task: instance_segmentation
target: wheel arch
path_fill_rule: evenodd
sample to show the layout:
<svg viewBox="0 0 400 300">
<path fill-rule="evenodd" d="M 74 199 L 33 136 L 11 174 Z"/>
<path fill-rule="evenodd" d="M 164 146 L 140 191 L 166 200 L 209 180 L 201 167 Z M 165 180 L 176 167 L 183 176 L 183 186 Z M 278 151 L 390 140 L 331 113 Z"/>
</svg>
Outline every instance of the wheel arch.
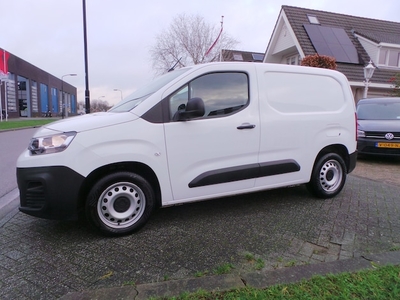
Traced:
<svg viewBox="0 0 400 300">
<path fill-rule="evenodd" d="M 82 209 L 84 208 L 87 197 L 91 189 L 96 181 L 108 174 L 119 171 L 127 171 L 135 173 L 141 176 L 147 180 L 150 184 L 154 190 L 156 201 L 156 206 L 157 208 L 161 207 L 161 192 L 159 180 L 154 172 L 148 165 L 138 162 L 119 162 L 115 163 L 99 167 L 99 168 L 93 171 L 87 176 L 82 185 L 79 194 L 79 208 Z"/>
<path fill-rule="evenodd" d="M 325 199 L 334 197 L 340 193 L 344 186 L 346 181 L 346 174 L 348 174 L 347 168 L 349 168 L 350 160 L 350 156 L 347 151 L 347 148 L 339 144 L 337 145 L 330 145 L 323 148 L 318 154 L 315 159 L 309 181 L 306 183 L 306 187 L 311 194 L 319 198 Z"/>
<path fill-rule="evenodd" d="M 315 166 L 315 165 L 319 160 L 320 158 L 326 154 L 331 153 L 335 153 L 342 157 L 345 163 L 346 167 L 346 173 L 348 173 L 350 168 L 350 155 L 348 151 L 347 147 L 341 144 L 332 144 L 334 145 L 329 145 L 320 150 L 320 151 L 315 158 L 313 166 L 313 170 Z"/>
</svg>

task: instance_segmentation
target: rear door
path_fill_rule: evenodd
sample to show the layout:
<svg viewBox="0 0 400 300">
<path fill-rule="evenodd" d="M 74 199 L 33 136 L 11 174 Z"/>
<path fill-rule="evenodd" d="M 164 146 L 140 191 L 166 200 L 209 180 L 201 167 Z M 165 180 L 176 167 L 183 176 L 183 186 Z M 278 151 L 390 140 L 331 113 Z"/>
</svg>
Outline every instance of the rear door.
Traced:
<svg viewBox="0 0 400 300">
<path fill-rule="evenodd" d="M 257 161 L 259 148 L 260 130 L 256 87 L 251 87 L 248 73 L 237 71 L 213 72 L 198 77 L 182 86 L 168 97 L 169 115 L 170 121 L 165 123 L 165 131 L 167 155 L 174 202 L 182 202 L 182 200 L 193 200 L 206 197 L 211 197 L 248 189 L 254 186 L 256 173 L 258 169 Z M 178 110 L 184 110 L 190 98 L 199 98 L 204 102 L 205 114 L 186 121 L 176 121 L 175 116 Z"/>
</svg>

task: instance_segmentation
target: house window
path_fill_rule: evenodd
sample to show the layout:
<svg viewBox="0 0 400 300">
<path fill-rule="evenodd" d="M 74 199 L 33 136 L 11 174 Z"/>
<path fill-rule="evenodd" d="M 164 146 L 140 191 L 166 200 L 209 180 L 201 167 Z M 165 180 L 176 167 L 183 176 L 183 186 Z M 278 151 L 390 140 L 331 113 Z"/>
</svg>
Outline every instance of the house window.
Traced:
<svg viewBox="0 0 400 300">
<path fill-rule="evenodd" d="M 381 49 L 379 55 L 379 64 L 381 65 L 385 65 L 386 63 L 387 50 L 385 49 Z"/>
<path fill-rule="evenodd" d="M 234 53 L 233 55 L 233 59 L 236 61 L 243 61 L 243 59 L 242 54 L 238 53 L 240 54 L 236 53 Z"/>
<path fill-rule="evenodd" d="M 300 65 L 301 60 L 300 55 L 292 55 L 294 56 L 290 56 L 286 58 L 286 64 L 291 65 Z"/>
<path fill-rule="evenodd" d="M 382 66 L 392 67 L 399 68 L 400 66 L 400 50 L 398 49 L 380 49 L 379 58 L 379 65 Z"/>
<path fill-rule="evenodd" d="M 262 62 L 264 58 L 264 54 L 254 53 L 252 53 L 252 57 L 254 61 L 258 61 Z"/>
<path fill-rule="evenodd" d="M 312 24 L 319 25 L 320 23 L 317 17 L 313 15 L 307 15 L 308 19 L 311 25 Z"/>
<path fill-rule="evenodd" d="M 399 67 L 399 55 L 400 51 L 397 51 L 391 50 L 389 54 L 389 58 L 388 65 L 391 66 L 395 67 Z"/>
</svg>

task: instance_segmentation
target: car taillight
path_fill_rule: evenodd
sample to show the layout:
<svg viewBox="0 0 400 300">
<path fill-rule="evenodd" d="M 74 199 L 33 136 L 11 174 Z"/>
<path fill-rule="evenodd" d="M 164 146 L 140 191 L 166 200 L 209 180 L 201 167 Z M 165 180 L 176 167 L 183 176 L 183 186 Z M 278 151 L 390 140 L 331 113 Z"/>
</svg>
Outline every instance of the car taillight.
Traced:
<svg viewBox="0 0 400 300">
<path fill-rule="evenodd" d="M 355 130 L 356 128 L 355 133 L 355 140 L 358 141 L 358 133 L 357 135 L 358 131 L 358 122 L 357 113 L 355 113 Z"/>
</svg>

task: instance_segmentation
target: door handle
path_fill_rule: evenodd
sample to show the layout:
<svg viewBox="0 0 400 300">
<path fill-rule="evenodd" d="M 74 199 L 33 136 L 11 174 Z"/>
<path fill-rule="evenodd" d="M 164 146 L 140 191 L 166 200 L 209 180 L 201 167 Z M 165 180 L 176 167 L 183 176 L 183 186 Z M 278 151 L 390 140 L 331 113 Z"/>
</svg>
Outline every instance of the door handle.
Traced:
<svg viewBox="0 0 400 300">
<path fill-rule="evenodd" d="M 254 129 L 256 126 L 257 125 L 246 123 L 243 124 L 237 127 L 237 129 L 241 130 L 246 129 Z"/>
</svg>

